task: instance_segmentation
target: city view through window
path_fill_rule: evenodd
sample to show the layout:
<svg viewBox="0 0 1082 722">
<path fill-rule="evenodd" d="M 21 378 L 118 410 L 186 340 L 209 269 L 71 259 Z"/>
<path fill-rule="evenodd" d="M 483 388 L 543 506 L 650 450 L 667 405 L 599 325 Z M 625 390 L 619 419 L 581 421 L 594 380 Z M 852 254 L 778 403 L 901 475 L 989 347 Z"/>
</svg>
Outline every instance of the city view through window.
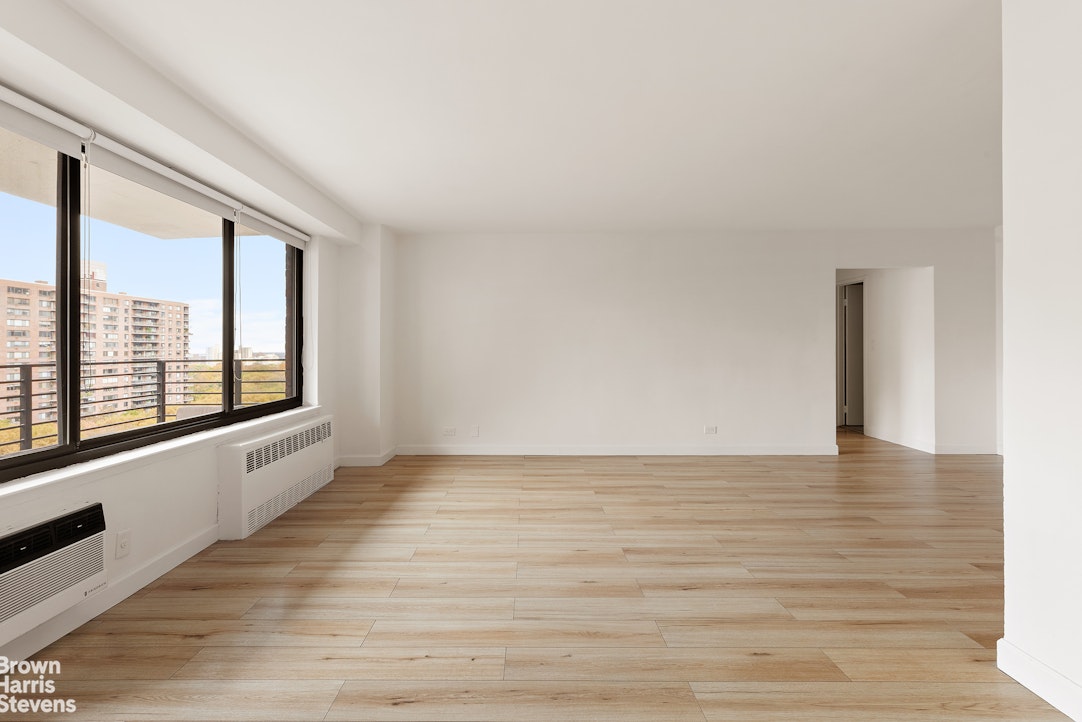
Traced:
<svg viewBox="0 0 1082 722">
<path fill-rule="evenodd" d="M 224 409 L 223 334 L 222 218 L 92 166 L 84 175 L 79 300 L 79 437 L 85 439 L 217 413 Z M 57 153 L 0 129 L 0 147 L 6 157 L 0 167 L 0 317 L 3 321 L 3 355 L 0 359 L 0 457 L 69 442 L 62 435 L 58 363 L 64 342 L 57 324 Z M 287 361 L 287 245 L 238 225 L 235 232 L 234 355 L 229 370 L 233 378 L 232 409 L 284 399 L 291 394 L 291 365 Z"/>
</svg>

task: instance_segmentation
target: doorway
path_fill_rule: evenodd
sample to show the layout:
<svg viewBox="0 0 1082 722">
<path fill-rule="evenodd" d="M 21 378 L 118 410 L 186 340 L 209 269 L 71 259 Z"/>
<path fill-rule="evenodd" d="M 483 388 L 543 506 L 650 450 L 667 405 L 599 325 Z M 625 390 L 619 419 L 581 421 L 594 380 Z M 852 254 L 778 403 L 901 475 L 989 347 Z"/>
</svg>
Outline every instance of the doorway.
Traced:
<svg viewBox="0 0 1082 722">
<path fill-rule="evenodd" d="M 862 281 L 838 286 L 838 343 L 837 426 L 860 432 L 864 430 L 864 287 Z"/>
</svg>

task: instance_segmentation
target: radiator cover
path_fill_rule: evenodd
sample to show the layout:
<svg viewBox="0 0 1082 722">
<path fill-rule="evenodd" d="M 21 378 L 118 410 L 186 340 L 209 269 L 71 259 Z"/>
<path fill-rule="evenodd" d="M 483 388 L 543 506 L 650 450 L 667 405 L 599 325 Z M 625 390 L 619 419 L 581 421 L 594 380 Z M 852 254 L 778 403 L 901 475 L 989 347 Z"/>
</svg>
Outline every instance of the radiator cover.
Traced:
<svg viewBox="0 0 1082 722">
<path fill-rule="evenodd" d="M 333 478 L 334 462 L 331 416 L 324 417 L 244 443 L 219 447 L 219 538 L 242 540 L 329 482 Z"/>
</svg>

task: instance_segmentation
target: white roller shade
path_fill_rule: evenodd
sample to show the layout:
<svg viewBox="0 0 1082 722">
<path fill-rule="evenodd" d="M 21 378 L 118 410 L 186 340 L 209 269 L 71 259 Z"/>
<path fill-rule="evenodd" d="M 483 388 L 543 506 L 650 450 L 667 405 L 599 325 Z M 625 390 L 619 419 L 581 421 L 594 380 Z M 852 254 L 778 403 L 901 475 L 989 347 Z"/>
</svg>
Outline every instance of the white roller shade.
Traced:
<svg viewBox="0 0 1082 722">
<path fill-rule="evenodd" d="M 253 209 L 245 208 L 237 213 L 236 223 L 268 236 L 273 237 L 288 244 L 304 250 L 310 237 L 293 229 Z"/>
<path fill-rule="evenodd" d="M 96 134 L 94 130 L 56 112 L 5 87 L 0 86 L 0 126 L 69 155 L 79 157 L 85 150 L 87 162 L 92 166 L 112 173 L 226 219 L 234 220 L 254 231 L 276 238 L 301 249 L 305 248 L 309 236 L 226 195 L 184 174 L 107 137 Z"/>
<path fill-rule="evenodd" d="M 232 219 L 235 211 L 241 204 L 220 193 L 189 178 L 151 159 L 141 156 L 99 135 L 86 149 L 87 162 L 92 166 L 105 170 L 224 218 Z"/>
<path fill-rule="evenodd" d="M 55 112 L 0 85 L 0 126 L 73 157 L 80 157 L 84 140 L 93 134 L 91 130 Z"/>
</svg>

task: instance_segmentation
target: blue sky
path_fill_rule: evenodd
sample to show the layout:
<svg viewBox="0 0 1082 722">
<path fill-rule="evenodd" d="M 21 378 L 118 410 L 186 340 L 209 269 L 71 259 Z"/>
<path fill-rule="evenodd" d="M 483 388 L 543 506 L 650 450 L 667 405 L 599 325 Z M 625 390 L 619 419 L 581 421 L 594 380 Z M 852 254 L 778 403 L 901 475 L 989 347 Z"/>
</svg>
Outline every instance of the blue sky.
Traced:
<svg viewBox="0 0 1082 722">
<path fill-rule="evenodd" d="M 220 346 L 220 316 L 221 242 L 219 238 L 202 239 L 164 240 L 91 218 L 88 232 L 91 260 L 106 263 L 109 291 L 189 303 L 192 354 L 205 353 L 208 347 Z M 241 320 L 238 343 L 265 352 L 284 352 L 284 243 L 264 236 L 240 237 L 239 274 Z M 26 281 L 44 280 L 55 284 L 55 208 L 0 192 L 0 277 Z"/>
</svg>

